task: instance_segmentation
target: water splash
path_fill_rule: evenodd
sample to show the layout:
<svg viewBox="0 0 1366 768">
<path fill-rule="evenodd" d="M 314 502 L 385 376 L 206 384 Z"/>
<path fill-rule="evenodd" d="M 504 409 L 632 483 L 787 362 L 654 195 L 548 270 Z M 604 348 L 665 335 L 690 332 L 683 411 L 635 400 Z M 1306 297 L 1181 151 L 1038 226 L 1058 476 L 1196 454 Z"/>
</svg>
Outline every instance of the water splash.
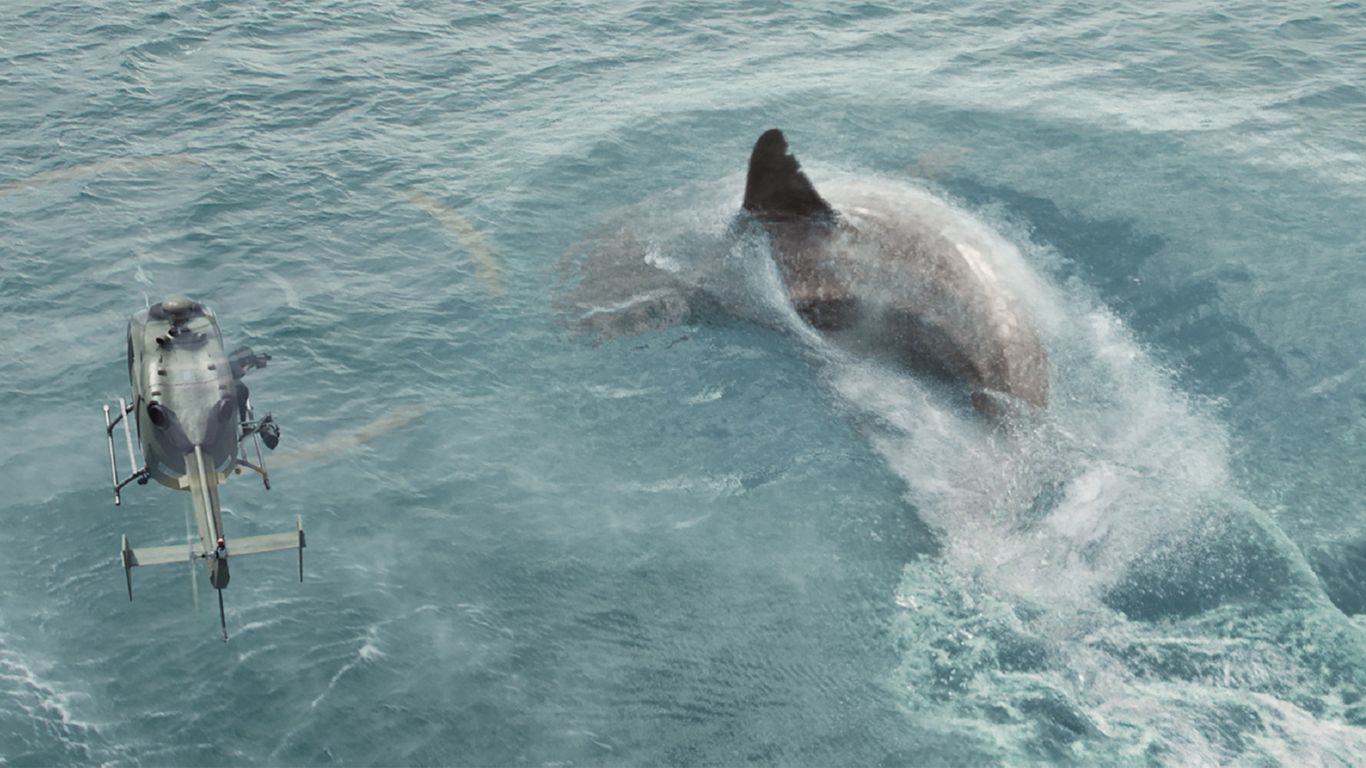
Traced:
<svg viewBox="0 0 1366 768">
<path fill-rule="evenodd" d="M 940 535 L 940 557 L 907 564 L 896 596 L 902 662 L 889 683 L 919 722 L 928 717 L 949 733 L 973 733 L 1014 760 L 1094 759 L 1101 755 L 1174 762 L 1270 759 L 1317 739 L 1325 759 L 1343 758 L 1366 746 L 1366 734 L 1351 715 L 1356 672 L 1328 682 L 1283 673 L 1322 663 L 1317 646 L 1301 629 L 1308 606 L 1319 631 L 1343 645 L 1347 658 L 1366 658 L 1360 633 L 1330 607 L 1299 552 L 1262 510 L 1245 500 L 1229 476 L 1229 438 L 1211 403 L 1187 395 L 1086 285 L 1074 279 L 1052 284 L 1034 265 L 1058 272 L 1059 255 L 1030 241 L 1026 229 L 1002 218 L 989 223 L 916 187 L 882 180 L 878 193 L 925 211 L 953 242 L 968 242 L 1029 308 L 1050 353 L 1053 398 L 1047 413 L 1013 415 L 1003 424 L 990 424 L 940 384 L 850 353 L 814 331 L 797 317 L 762 239 L 737 237 L 730 226 L 734 202 L 717 187 L 672 192 L 609 224 L 607 238 L 590 239 L 571 305 L 610 308 L 610 302 L 666 290 L 689 301 L 688 312 L 672 312 L 670 322 L 705 319 L 708 308 L 776 328 L 804 347 L 837 403 L 846 405 L 890 470 L 905 482 L 907 507 Z M 1255 673 L 1216 675 L 1199 660 L 1217 656 L 1223 648 Z M 1302 646 L 1285 648 L 1263 637 L 1278 632 L 1306 637 Z M 629 321 L 597 326 L 631 334 L 658 327 Z M 606 282 L 593 279 L 621 265 Z"/>
</svg>

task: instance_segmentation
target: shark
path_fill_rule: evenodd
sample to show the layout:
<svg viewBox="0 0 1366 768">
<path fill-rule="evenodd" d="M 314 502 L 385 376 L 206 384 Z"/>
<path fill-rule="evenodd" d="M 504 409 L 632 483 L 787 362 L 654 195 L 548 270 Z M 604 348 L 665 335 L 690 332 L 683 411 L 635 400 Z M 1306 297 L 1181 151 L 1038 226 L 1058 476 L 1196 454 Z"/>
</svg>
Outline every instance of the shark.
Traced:
<svg viewBox="0 0 1366 768">
<path fill-rule="evenodd" d="M 779 323 L 799 322 L 840 350 L 963 386 L 977 411 L 993 417 L 1007 411 L 1047 409 L 1049 397 L 1049 359 L 1040 335 L 1015 283 L 1021 277 L 998 258 L 996 236 L 930 193 L 870 178 L 836 181 L 819 193 L 792 152 L 781 129 L 764 131 L 751 150 L 742 203 L 718 240 L 654 230 L 679 228 L 667 219 L 678 205 L 671 200 L 624 212 L 621 223 L 578 246 L 580 283 L 561 302 L 576 330 L 604 339 L 709 319 L 717 313 L 772 323 L 743 285 L 755 266 L 778 275 L 780 300 L 789 303 L 794 318 Z M 747 260 L 771 258 L 774 269 Z M 649 213 L 662 208 L 665 221 Z"/>
<path fill-rule="evenodd" d="M 1026 308 L 980 244 L 958 235 L 947 225 L 940 206 L 922 205 L 867 183 L 841 186 L 827 197 L 818 192 L 791 151 L 781 129 L 764 131 L 751 151 L 739 227 L 764 231 L 792 306 L 805 323 L 841 347 L 887 359 L 913 370 L 965 383 L 978 411 L 991 411 L 1000 396 L 1046 409 L 1049 392 L 1048 355 Z"/>
</svg>

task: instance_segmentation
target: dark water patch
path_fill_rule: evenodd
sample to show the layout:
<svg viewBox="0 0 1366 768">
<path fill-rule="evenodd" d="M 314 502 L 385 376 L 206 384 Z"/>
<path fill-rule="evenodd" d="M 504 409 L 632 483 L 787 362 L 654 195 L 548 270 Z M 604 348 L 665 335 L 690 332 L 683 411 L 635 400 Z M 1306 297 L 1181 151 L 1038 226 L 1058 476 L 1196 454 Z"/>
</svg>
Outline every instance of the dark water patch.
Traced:
<svg viewBox="0 0 1366 768">
<path fill-rule="evenodd" d="M 1143 309 L 1135 318 L 1139 332 L 1149 334 L 1162 349 L 1176 351 L 1183 363 L 1182 373 L 1203 393 L 1224 396 L 1265 388 L 1270 382 L 1286 382 L 1290 372 L 1278 350 L 1264 340 L 1247 324 L 1222 310 L 1224 287 L 1233 282 L 1248 282 L 1250 278 L 1244 269 L 1229 266 L 1214 276 L 1183 287 L 1176 287 Z"/>
<path fill-rule="evenodd" d="M 1326 543 L 1310 547 L 1306 552 L 1310 565 L 1318 576 L 1327 595 L 1337 607 L 1347 615 L 1366 614 L 1366 539 L 1359 539 L 1337 543 Z"/>
<path fill-rule="evenodd" d="M 1077 741 L 1100 737 L 1100 732 L 1095 726 L 1068 697 L 1057 691 L 1046 691 L 1041 694 L 1024 699 L 1016 705 L 1021 715 L 1033 720 L 1036 732 L 1033 751 L 1037 757 L 1053 762 L 1065 762 L 1075 758 L 1074 746 Z"/>
<path fill-rule="evenodd" d="M 1266 724 L 1254 707 L 1231 703 L 1224 703 L 1212 708 L 1197 719 L 1196 726 L 1222 754 L 1245 756 L 1259 752 L 1257 740 L 1266 733 Z"/>
<path fill-rule="evenodd" d="M 141 42 L 127 49 L 124 54 L 131 60 L 147 64 L 156 63 L 163 59 L 177 55 L 189 53 L 208 42 L 209 38 L 203 35 L 183 34 L 178 34 Z"/>
<path fill-rule="evenodd" d="M 1194 518 L 1199 521 L 1189 530 L 1178 531 L 1135 559 L 1117 584 L 1106 593 L 1103 602 L 1134 620 L 1147 621 L 1194 615 L 1231 603 L 1252 606 L 1271 606 L 1299 600 L 1318 587 L 1307 583 L 1305 575 L 1295 563 L 1300 553 L 1283 549 L 1286 540 L 1272 534 L 1256 519 L 1258 514 L 1245 504 L 1234 504 Z"/>
<path fill-rule="evenodd" d="M 1283 102 L 1277 106 L 1295 111 L 1306 108 L 1337 111 L 1349 107 L 1366 105 L 1366 90 L 1360 86 L 1346 83 L 1326 84 L 1314 88 L 1308 93 Z"/>
<path fill-rule="evenodd" d="M 1265 388 L 1267 376 L 1284 381 L 1290 373 L 1280 353 L 1250 326 L 1224 308 L 1228 287 L 1246 285 L 1255 279 L 1247 268 L 1231 262 L 1186 275 L 1161 271 L 1172 265 L 1169 242 L 1158 234 L 1146 231 L 1137 221 L 1118 219 L 1093 219 L 1064 211 L 1053 201 L 1016 190 L 958 178 L 948 187 L 974 205 L 1005 204 L 1011 216 L 1026 223 L 1036 240 L 1057 250 L 1065 259 L 1064 276 L 1074 268 L 1076 276 L 1097 290 L 1105 304 L 1115 311 L 1146 345 L 1159 349 L 1168 364 L 1173 364 L 1198 393 L 1223 397 L 1251 388 Z"/>
<path fill-rule="evenodd" d="M 1089 219 L 1062 209 L 1054 201 L 1015 189 L 964 178 L 954 178 L 946 183 L 947 188 L 973 206 L 1005 205 L 1014 217 L 1024 222 L 1039 241 L 1053 248 L 1079 270 L 1080 275 L 1100 292 L 1106 303 L 1127 318 L 1138 314 L 1148 290 L 1135 281 L 1151 261 L 1165 252 L 1169 245 L 1162 236 L 1144 229 L 1138 221 L 1115 219 Z"/>
<path fill-rule="evenodd" d="M 1276 29 L 1276 35 L 1282 39 L 1300 41 L 1313 41 L 1332 38 L 1341 36 L 1342 29 L 1338 21 L 1320 16 L 1305 16 L 1284 21 Z"/>
</svg>

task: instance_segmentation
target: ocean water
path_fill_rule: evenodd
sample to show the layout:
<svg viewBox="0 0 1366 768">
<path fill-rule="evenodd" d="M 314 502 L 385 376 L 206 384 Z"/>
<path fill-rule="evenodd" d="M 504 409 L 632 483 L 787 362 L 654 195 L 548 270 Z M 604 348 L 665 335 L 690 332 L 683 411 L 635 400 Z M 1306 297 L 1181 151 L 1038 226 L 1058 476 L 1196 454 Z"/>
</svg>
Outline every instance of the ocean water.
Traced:
<svg viewBox="0 0 1366 768">
<path fill-rule="evenodd" d="M 0 384 L 7 405 L 0 449 L 0 765 L 769 765 L 1130 764 L 1353 765 L 1366 761 L 1366 185 L 1366 8 L 1357 3 L 951 4 L 590 3 L 586 4 L 16 2 L 0 22 Z M 933 382 L 841 352 L 794 321 L 759 243 L 728 238 L 751 143 L 768 127 L 782 127 L 817 187 L 870 183 L 895 200 L 934 200 L 957 229 L 979 239 L 1036 321 L 1050 354 L 1053 402 L 1046 416 L 1005 432 L 987 426 Z M 183 567 L 138 570 L 131 604 L 117 563 L 120 534 L 143 546 L 183 541 L 187 500 L 161 487 L 132 488 L 112 506 L 100 405 L 127 393 L 123 335 L 128 314 L 177 291 L 214 306 L 229 340 L 274 355 L 251 389 L 285 429 L 270 492 L 245 476 L 222 489 L 230 536 L 286 529 L 301 514 L 310 539 L 302 585 L 289 554 L 236 559 L 226 601 L 230 642 L 218 642 L 213 591 Z M 629 314 L 660 271 L 715 295 L 705 309 L 666 302 Z M 630 334 L 576 334 L 572 297 L 590 295 L 634 324 Z"/>
</svg>

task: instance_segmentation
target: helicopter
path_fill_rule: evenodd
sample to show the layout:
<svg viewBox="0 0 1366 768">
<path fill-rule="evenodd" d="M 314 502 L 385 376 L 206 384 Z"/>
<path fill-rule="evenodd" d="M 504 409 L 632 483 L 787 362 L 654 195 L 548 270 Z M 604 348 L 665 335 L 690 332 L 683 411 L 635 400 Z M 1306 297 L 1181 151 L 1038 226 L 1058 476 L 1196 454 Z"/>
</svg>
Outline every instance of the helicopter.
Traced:
<svg viewBox="0 0 1366 768">
<path fill-rule="evenodd" d="M 120 552 L 130 602 L 133 598 L 132 571 L 133 567 L 175 563 L 204 563 L 209 581 L 217 592 L 223 642 L 228 641 L 223 594 L 230 580 L 229 557 L 297 549 L 300 582 L 303 578 L 304 531 L 299 517 L 294 531 L 232 539 L 230 547 L 223 523 L 218 487 L 232 475 L 249 469 L 260 476 L 267 491 L 271 486 L 260 444 L 272 451 L 279 442 L 280 428 L 270 414 L 255 419 L 249 391 L 242 378 L 252 370 L 265 368 L 271 357 L 243 347 L 226 354 L 217 317 L 207 306 L 182 296 L 172 296 L 130 316 L 127 332 L 128 375 L 132 391 L 131 402 L 120 397 L 117 416 L 111 419 L 111 405 L 103 405 L 115 505 L 121 505 L 121 492 L 131 483 L 145 485 L 151 479 L 169 488 L 190 493 L 199 536 L 184 544 L 133 549 L 123 534 Z M 121 422 L 131 474 L 120 478 L 114 433 Z M 139 452 L 135 454 L 131 422 L 135 422 Z M 254 463 L 247 457 L 247 442 L 254 448 Z"/>
</svg>

